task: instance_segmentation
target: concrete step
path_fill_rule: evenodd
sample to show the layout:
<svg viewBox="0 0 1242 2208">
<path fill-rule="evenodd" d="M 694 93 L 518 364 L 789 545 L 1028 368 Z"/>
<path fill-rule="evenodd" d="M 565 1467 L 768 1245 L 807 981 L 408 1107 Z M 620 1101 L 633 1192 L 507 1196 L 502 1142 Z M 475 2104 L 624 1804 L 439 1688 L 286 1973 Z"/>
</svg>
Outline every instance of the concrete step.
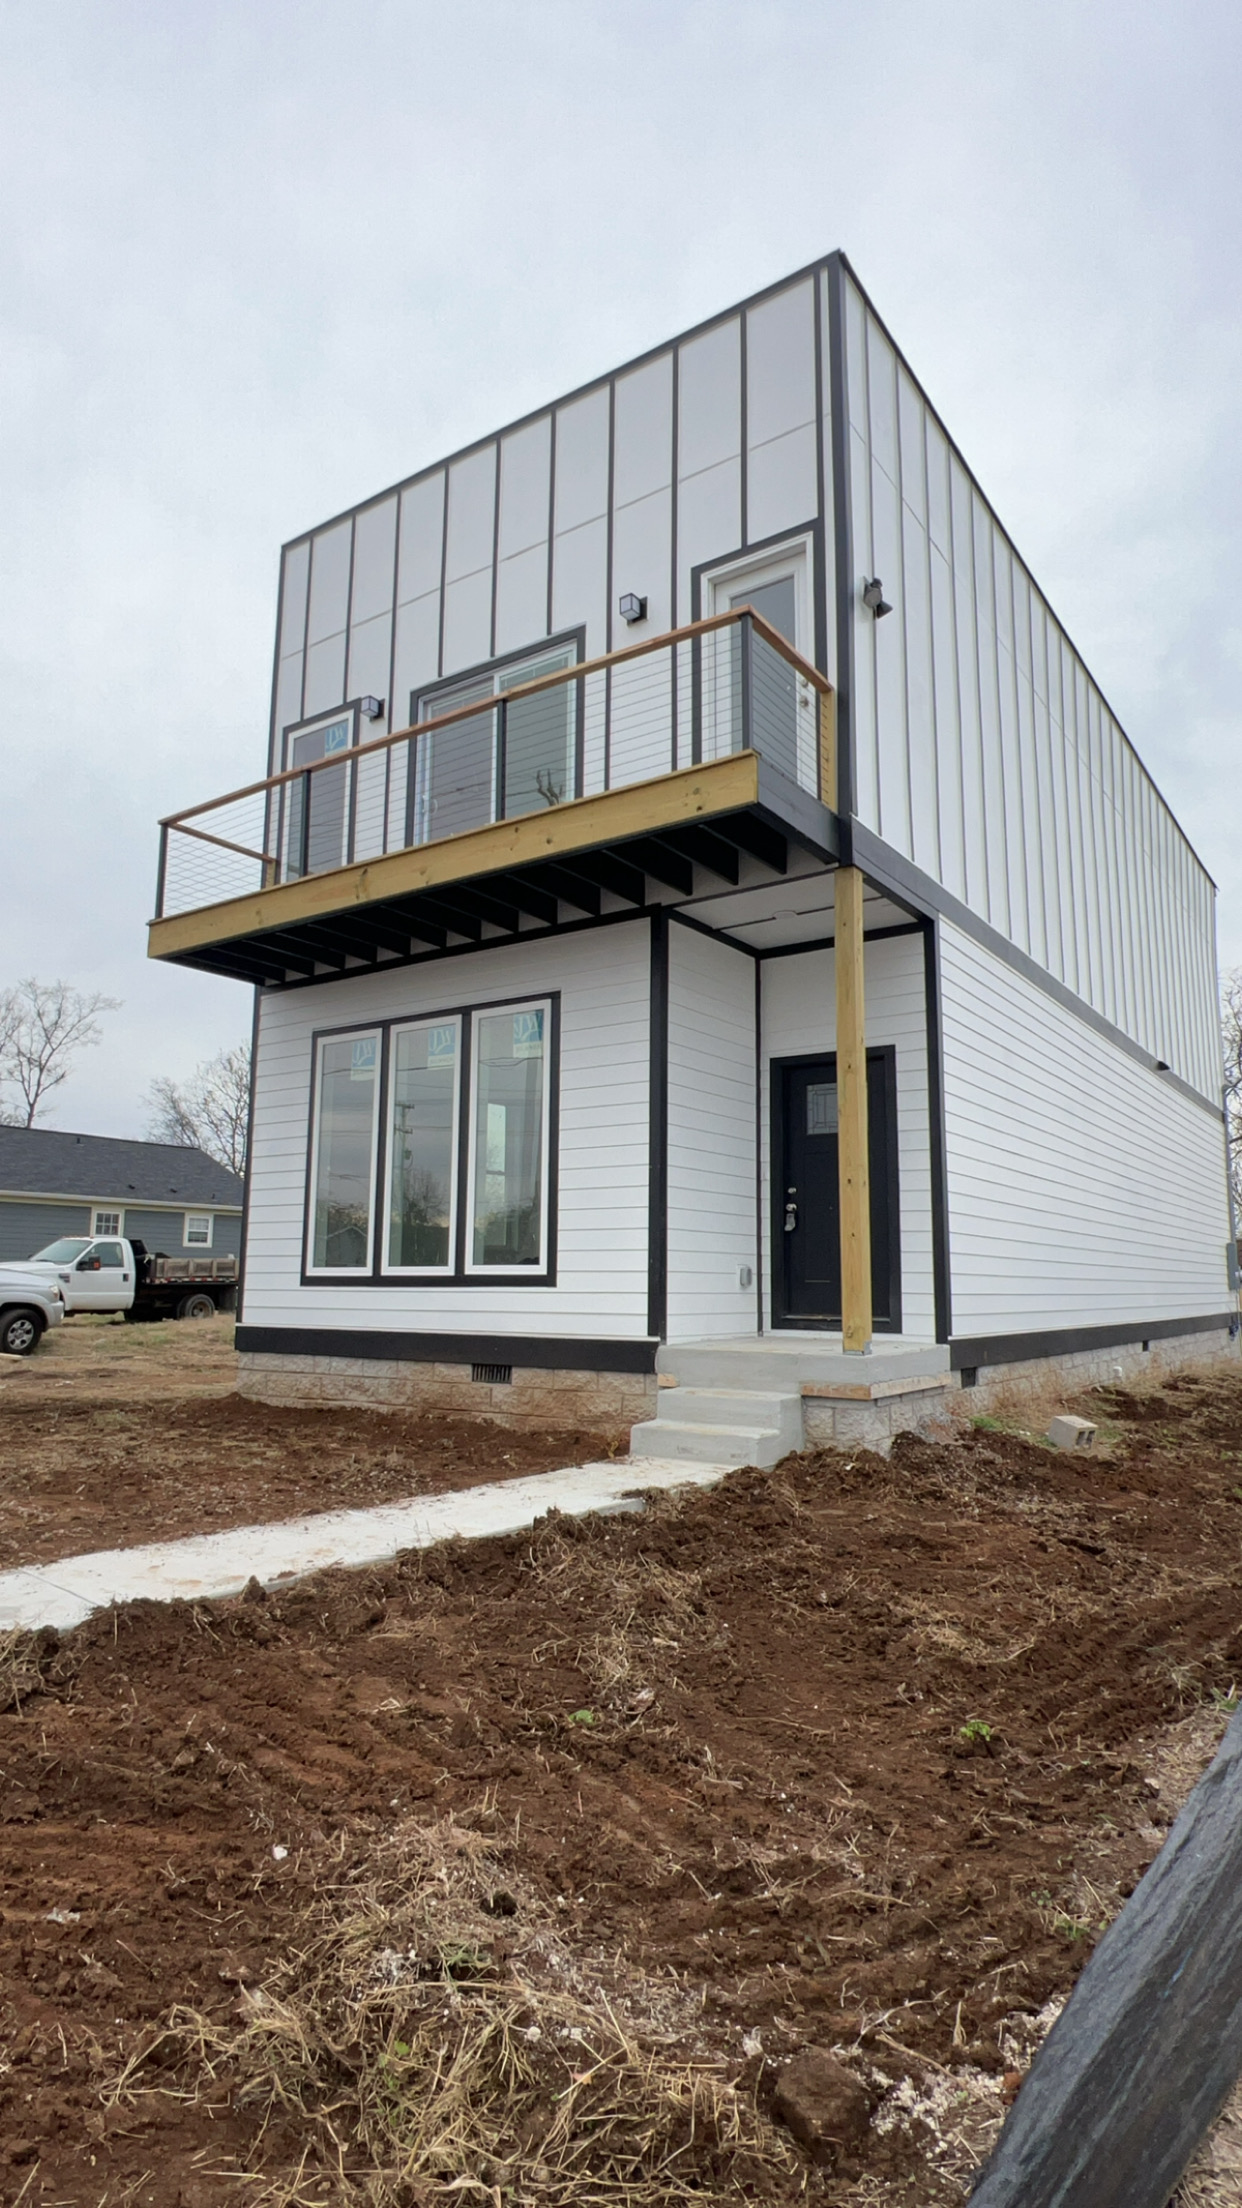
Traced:
<svg viewBox="0 0 1242 2208">
<path fill-rule="evenodd" d="M 771 1465 L 803 1445 L 803 1414 L 800 1394 L 762 1391 L 677 1387 L 660 1391 L 658 1416 L 632 1429 L 631 1452 L 639 1456 L 683 1458 L 738 1466 L 744 1464 Z"/>
<path fill-rule="evenodd" d="M 788 1451 L 777 1429 L 742 1429 L 732 1426 L 656 1421 L 643 1422 L 631 1429 L 631 1458 L 695 1462 L 733 1467 L 749 1464 L 764 1466 L 774 1464 Z"/>
<path fill-rule="evenodd" d="M 678 1423 L 741 1424 L 748 1428 L 788 1427 L 791 1435 L 801 1436 L 801 1397 L 797 1391 L 692 1386 L 660 1387 L 656 1419 Z"/>
</svg>

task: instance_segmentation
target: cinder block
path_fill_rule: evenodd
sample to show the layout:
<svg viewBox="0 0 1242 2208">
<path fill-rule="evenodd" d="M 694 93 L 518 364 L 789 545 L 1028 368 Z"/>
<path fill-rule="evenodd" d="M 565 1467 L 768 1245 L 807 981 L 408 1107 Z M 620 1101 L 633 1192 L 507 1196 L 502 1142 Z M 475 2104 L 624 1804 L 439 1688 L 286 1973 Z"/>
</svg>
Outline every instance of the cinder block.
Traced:
<svg viewBox="0 0 1242 2208">
<path fill-rule="evenodd" d="M 1063 1450 L 1079 1450 L 1092 1448 L 1096 1437 L 1096 1427 L 1091 1422 L 1070 1414 L 1063 1414 L 1054 1418 L 1049 1425 L 1046 1438 L 1056 1447 Z"/>
</svg>

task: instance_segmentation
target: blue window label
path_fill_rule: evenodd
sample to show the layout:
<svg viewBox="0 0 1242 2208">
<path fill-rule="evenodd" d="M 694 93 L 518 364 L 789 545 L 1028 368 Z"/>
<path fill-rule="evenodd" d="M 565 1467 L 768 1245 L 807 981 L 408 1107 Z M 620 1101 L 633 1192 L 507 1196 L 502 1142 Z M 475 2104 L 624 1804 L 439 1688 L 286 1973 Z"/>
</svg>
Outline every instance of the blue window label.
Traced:
<svg viewBox="0 0 1242 2208">
<path fill-rule="evenodd" d="M 351 1047 L 350 1077 L 354 1080 L 368 1080 L 375 1074 L 377 1060 L 377 1037 L 355 1038 Z"/>
<path fill-rule="evenodd" d="M 324 741 L 324 755 L 328 756 L 349 749 L 349 723 L 341 722 L 326 729 Z"/>
<path fill-rule="evenodd" d="M 540 1009 L 516 1013 L 513 1017 L 513 1059 L 529 1059 L 542 1055 L 544 1011 Z"/>
<path fill-rule="evenodd" d="M 450 1071 L 454 1068 L 456 1053 L 456 1028 L 452 1024 L 431 1028 L 428 1035 L 427 1056 L 428 1069 L 442 1068 Z"/>
</svg>

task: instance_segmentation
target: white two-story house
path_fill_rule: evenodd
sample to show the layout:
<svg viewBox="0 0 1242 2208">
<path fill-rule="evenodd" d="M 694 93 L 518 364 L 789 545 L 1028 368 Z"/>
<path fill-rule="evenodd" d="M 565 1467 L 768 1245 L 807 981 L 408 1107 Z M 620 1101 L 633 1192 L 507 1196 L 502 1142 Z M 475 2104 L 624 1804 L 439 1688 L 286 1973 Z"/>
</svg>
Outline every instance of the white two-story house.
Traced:
<svg viewBox="0 0 1242 2208">
<path fill-rule="evenodd" d="M 597 1428 L 654 1421 L 658 1453 L 770 1456 L 802 1435 L 882 1430 L 929 1415 L 951 1390 L 1015 1375 L 1229 1351 L 1238 1326 L 1221 1101 L 1212 883 L 845 259 L 838 253 L 285 545 L 266 776 L 165 822 L 151 955 L 254 985 L 256 1070 L 239 1344 L 246 1387 L 277 1398 L 383 1401 Z"/>
</svg>

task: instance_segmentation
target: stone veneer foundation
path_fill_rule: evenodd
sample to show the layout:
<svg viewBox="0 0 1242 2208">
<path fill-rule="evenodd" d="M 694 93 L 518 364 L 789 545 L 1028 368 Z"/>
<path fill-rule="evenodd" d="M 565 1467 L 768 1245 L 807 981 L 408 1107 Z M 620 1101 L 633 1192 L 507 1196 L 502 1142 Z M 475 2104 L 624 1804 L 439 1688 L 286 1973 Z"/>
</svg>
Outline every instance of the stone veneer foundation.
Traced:
<svg viewBox="0 0 1242 2208">
<path fill-rule="evenodd" d="M 930 1438 L 944 1438 L 974 1417 L 991 1415 L 997 1408 L 1018 1415 L 1024 1397 L 1033 1400 L 1056 1394 L 1067 1398 L 1087 1387 L 1127 1382 L 1242 1361 L 1242 1341 L 1225 1330 L 1153 1339 L 1147 1350 L 1137 1343 L 977 1368 L 975 1385 L 965 1388 L 958 1370 L 944 1377 L 948 1384 L 868 1402 L 826 1400 L 808 1395 L 802 1400 L 806 1446 L 867 1447 L 886 1455 L 899 1432 L 914 1432 Z"/>
<path fill-rule="evenodd" d="M 578 1430 L 627 1440 L 630 1426 L 654 1414 L 656 1376 L 570 1368 L 513 1367 L 511 1383 L 473 1381 L 471 1365 L 351 1357 L 241 1352 L 238 1359 L 238 1389 L 243 1396 L 267 1403 L 347 1406 L 439 1416 L 485 1418 L 510 1427 L 545 1431 Z"/>
</svg>

